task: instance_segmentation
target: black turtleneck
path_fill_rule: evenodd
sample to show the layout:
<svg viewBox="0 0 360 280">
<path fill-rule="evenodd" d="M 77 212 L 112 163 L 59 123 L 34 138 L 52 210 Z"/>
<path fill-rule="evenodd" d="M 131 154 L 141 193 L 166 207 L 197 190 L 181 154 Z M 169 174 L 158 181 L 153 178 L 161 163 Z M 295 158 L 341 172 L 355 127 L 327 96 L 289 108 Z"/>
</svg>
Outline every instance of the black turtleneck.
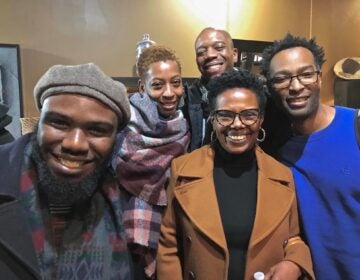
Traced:
<svg viewBox="0 0 360 280">
<path fill-rule="evenodd" d="M 231 154 L 226 151 L 216 142 L 215 145 L 214 171 L 214 181 L 219 208 L 230 257 L 228 276 L 228 280 L 243 279 L 245 270 L 246 256 L 255 217 L 257 196 L 257 167 L 255 154 L 253 150 L 240 154 Z"/>
</svg>

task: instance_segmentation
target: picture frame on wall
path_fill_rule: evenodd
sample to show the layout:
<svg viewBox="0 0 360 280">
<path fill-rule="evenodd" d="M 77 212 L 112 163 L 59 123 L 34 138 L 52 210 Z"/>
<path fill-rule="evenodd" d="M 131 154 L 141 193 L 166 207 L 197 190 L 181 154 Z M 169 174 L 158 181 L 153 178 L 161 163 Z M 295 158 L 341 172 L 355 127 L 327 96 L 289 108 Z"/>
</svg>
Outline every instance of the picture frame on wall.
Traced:
<svg viewBox="0 0 360 280">
<path fill-rule="evenodd" d="M 0 43 L 0 102 L 4 104 L 9 107 L 7 114 L 12 117 L 12 122 L 5 128 L 16 138 L 21 137 L 21 125 L 20 120 L 23 116 L 22 86 L 21 81 L 20 47 L 18 44 L 4 44 Z"/>
</svg>

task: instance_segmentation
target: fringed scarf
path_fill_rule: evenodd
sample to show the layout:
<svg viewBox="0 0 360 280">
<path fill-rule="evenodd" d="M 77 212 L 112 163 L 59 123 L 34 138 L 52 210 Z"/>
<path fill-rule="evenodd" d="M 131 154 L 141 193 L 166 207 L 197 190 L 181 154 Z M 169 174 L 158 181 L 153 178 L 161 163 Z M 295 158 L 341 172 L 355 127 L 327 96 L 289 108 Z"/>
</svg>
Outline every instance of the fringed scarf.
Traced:
<svg viewBox="0 0 360 280">
<path fill-rule="evenodd" d="M 28 144 L 25 150 L 20 183 L 20 198 L 30 225 L 32 238 L 41 274 L 43 279 L 90 279 L 94 280 L 127 279 L 131 278 L 129 254 L 124 230 L 120 192 L 118 185 L 112 175 L 108 174 L 102 186 L 91 200 L 91 206 L 86 217 L 74 215 L 72 219 L 67 221 L 67 225 L 63 232 L 61 245 L 57 247 L 54 241 L 57 229 L 53 222 L 55 217 L 50 217 L 49 210 L 40 202 L 36 184 L 37 180 L 35 168 L 30 158 L 32 145 Z"/>
<path fill-rule="evenodd" d="M 162 212 L 167 203 L 165 187 L 169 178 L 171 160 L 185 153 L 190 140 L 190 135 L 187 123 L 180 110 L 171 120 L 160 119 L 156 105 L 147 94 L 134 93 L 130 98 L 131 108 L 131 119 L 128 125 L 118 136 L 117 143 L 116 168 L 120 184 L 130 193 L 130 198 L 124 212 L 125 229 L 129 243 L 134 245 L 144 264 L 146 275 L 151 276 L 155 270 L 155 260 L 157 245 L 159 237 Z"/>
</svg>

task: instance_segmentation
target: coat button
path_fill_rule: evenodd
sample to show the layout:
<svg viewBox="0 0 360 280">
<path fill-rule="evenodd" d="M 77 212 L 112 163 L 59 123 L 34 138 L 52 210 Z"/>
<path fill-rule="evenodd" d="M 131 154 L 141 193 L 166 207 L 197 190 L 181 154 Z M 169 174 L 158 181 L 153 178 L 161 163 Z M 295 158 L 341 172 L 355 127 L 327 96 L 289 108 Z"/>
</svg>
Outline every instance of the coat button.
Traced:
<svg viewBox="0 0 360 280">
<path fill-rule="evenodd" d="M 195 277 L 195 273 L 193 271 L 189 271 L 189 278 L 192 279 L 197 279 Z"/>
<path fill-rule="evenodd" d="M 190 244 L 192 241 L 192 239 L 190 235 L 189 234 L 186 238 L 186 239 Z"/>
</svg>

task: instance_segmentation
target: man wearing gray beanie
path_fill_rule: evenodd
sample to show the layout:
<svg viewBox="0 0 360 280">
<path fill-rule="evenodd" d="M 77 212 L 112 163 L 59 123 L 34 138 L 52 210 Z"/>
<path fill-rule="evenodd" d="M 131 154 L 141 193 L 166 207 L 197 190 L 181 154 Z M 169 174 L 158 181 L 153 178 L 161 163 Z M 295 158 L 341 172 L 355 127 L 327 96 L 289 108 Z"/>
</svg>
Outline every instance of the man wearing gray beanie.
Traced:
<svg viewBox="0 0 360 280">
<path fill-rule="evenodd" d="M 110 164 L 117 133 L 128 123 L 130 116 L 130 109 L 125 86 L 107 76 L 94 63 L 69 66 L 57 65 L 50 68 L 40 79 L 34 88 L 34 98 L 40 113 L 40 118 L 34 132 L 23 136 L 11 143 L 0 146 L 0 222 L 2 229 L 0 233 L 0 279 L 132 279 L 131 257 L 126 244 L 122 214 L 122 194 Z"/>
</svg>

